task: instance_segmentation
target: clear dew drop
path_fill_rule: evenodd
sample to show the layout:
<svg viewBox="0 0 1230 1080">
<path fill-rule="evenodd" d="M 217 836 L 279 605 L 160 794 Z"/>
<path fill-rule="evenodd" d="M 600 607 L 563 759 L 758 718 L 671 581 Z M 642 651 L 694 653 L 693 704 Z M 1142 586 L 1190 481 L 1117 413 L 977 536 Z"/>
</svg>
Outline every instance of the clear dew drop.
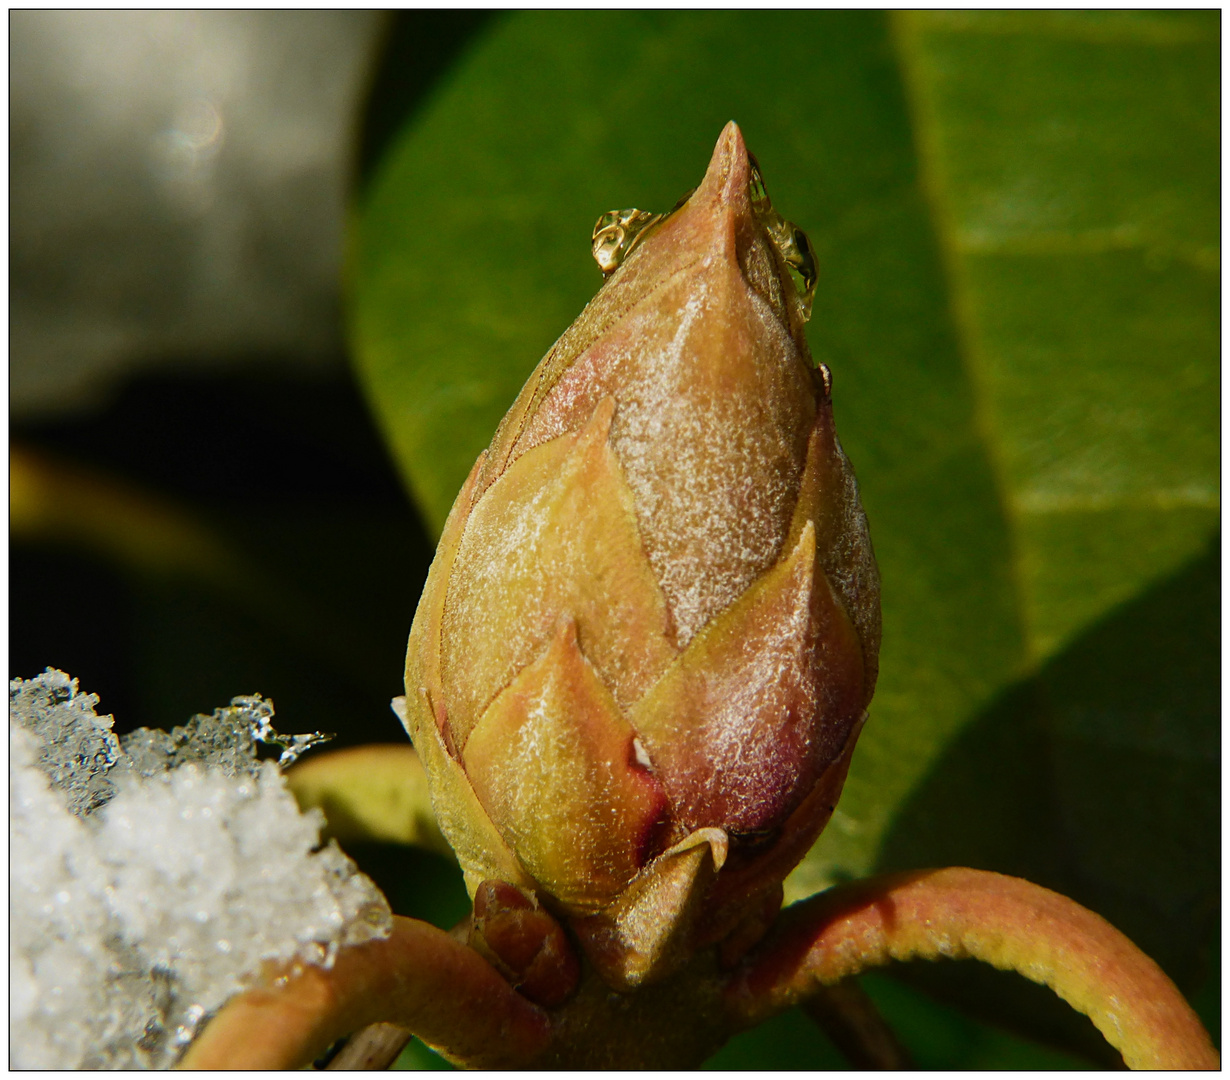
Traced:
<svg viewBox="0 0 1230 1080">
<path fill-rule="evenodd" d="M 748 151 L 748 158 L 751 166 L 749 184 L 749 195 L 753 210 L 762 218 L 771 215 L 775 214 L 757 159 Z"/>
<path fill-rule="evenodd" d="M 649 233 L 652 229 L 668 219 L 685 205 L 698 188 L 694 187 L 686 192 L 666 214 L 655 214 L 633 208 L 609 211 L 600 217 L 594 228 L 592 236 L 592 255 L 605 276 L 609 277 L 625 260 L 630 253 Z"/>
<path fill-rule="evenodd" d="M 604 276 L 608 276 L 618 268 L 651 226 L 661 221 L 663 216 L 632 208 L 608 211 L 599 218 L 594 228 L 591 240 L 593 256 Z"/>
<path fill-rule="evenodd" d="M 805 232 L 795 224 L 781 217 L 773 207 L 759 164 L 749 151 L 751 170 L 749 182 L 749 197 L 753 210 L 789 268 L 798 296 L 804 321 L 810 319 L 817 279 L 817 270 L 814 250 Z"/>
<path fill-rule="evenodd" d="M 800 313 L 804 321 L 810 320 L 818 274 L 814 250 L 805 232 L 795 224 L 781 217 L 773 207 L 757 159 L 749 152 L 750 167 L 749 196 L 753 211 L 765 229 L 789 270 L 799 302 Z M 609 277 L 621 265 L 636 246 L 650 231 L 684 206 L 697 188 L 691 188 L 667 214 L 655 214 L 634 208 L 607 211 L 598 220 L 591 235 L 591 252 L 605 278 Z"/>
</svg>

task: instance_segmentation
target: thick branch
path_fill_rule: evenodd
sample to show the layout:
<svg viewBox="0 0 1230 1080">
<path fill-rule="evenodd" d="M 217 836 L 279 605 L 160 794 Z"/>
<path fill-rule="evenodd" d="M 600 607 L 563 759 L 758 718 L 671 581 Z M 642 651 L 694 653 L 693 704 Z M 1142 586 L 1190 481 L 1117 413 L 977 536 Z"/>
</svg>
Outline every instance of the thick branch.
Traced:
<svg viewBox="0 0 1230 1080">
<path fill-rule="evenodd" d="M 225 1006 L 190 1047 L 179 1067 L 189 1069 L 291 1069 L 311 1062 L 337 1039 L 368 1024 L 383 1021 L 407 1028 L 458 1065 L 492 1068 L 519 1066 L 544 1048 L 550 1036 L 547 1015 L 517 994 L 479 954 L 428 923 L 396 916 L 393 937 L 342 949 L 332 969 L 301 965 L 291 974 L 239 995 Z"/>
<path fill-rule="evenodd" d="M 843 978 L 893 960 L 974 958 L 1014 971 L 1051 988 L 1074 1008 L 1088 1016 L 1130 1067 L 1149 1069 L 1218 1069 L 1219 1057 L 1196 1014 L 1161 969 L 1109 923 L 1068 898 L 1022 880 L 983 871 L 951 868 L 892 875 L 836 888 L 790 908 L 727 991 L 728 1006 L 746 1023 L 755 1023 L 814 994 L 816 986 L 831 986 Z"/>
</svg>

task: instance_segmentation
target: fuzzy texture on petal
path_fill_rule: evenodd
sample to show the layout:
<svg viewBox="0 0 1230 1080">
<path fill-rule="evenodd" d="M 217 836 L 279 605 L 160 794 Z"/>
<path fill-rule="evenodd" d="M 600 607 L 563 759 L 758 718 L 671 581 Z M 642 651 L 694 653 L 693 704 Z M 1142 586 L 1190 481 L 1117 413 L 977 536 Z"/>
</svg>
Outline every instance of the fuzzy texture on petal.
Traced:
<svg viewBox="0 0 1230 1080">
<path fill-rule="evenodd" d="M 561 616 L 573 618 L 585 653 L 621 706 L 639 698 L 676 655 L 668 612 L 643 550 L 629 492 L 608 440 L 615 403 L 608 397 L 598 404 L 585 427 L 540 446 L 517 460 L 477 502 L 458 545 L 441 624 L 441 677 L 453 740 L 461 750 L 483 710 L 544 647 Z"/>
<path fill-rule="evenodd" d="M 637 759 L 636 734 L 578 647 L 574 622 L 563 622 L 543 655 L 523 670 L 493 702 L 469 736 L 464 752 L 465 764 L 479 798 L 522 863 L 547 892 L 571 910 L 594 910 L 613 900 L 648 859 L 665 823 L 666 801 L 656 777 Z"/>
<path fill-rule="evenodd" d="M 816 560 L 857 630 L 864 661 L 863 706 L 870 702 L 878 675 L 878 657 L 881 635 L 880 580 L 857 483 L 852 468 L 836 436 L 831 403 L 826 392 L 818 408 L 808 443 L 807 459 L 786 547 L 791 549 L 810 521 L 816 530 Z"/>
<path fill-rule="evenodd" d="M 667 598 L 681 647 L 779 558 L 794 508 L 816 407 L 807 341 L 780 317 L 783 301 L 772 248 L 754 218 L 748 196 L 749 160 L 736 126 L 723 132 L 701 187 L 634 252 L 539 367 L 498 432 L 478 487 L 490 482 L 521 454 L 585 423 L 600 400 L 612 394 L 618 402 L 610 440 L 631 489 L 645 551 Z"/>
<path fill-rule="evenodd" d="M 706 627 L 648 695 L 632 711 L 631 718 L 662 777 L 677 819 L 688 828 L 719 826 L 737 834 L 773 829 L 803 798 L 841 748 L 862 707 L 862 652 L 852 626 L 815 563 L 815 529 L 808 523 L 790 555 L 755 583 L 736 603 Z"/>
<path fill-rule="evenodd" d="M 402 721 L 426 770 L 433 808 L 442 832 L 458 856 L 470 895 L 484 879 L 496 878 L 531 888 L 533 884 L 478 800 L 452 746 L 440 682 L 440 630 L 446 587 L 459 541 L 471 508 L 475 483 L 486 455 L 480 455 L 446 522 L 412 625 L 407 654 Z"/>
</svg>

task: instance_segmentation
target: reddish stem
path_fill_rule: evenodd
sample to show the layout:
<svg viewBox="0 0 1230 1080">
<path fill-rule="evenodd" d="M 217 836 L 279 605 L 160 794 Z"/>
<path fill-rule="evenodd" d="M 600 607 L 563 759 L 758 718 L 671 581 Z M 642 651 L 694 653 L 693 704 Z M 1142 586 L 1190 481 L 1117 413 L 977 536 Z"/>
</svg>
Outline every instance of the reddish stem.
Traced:
<svg viewBox="0 0 1230 1080">
<path fill-rule="evenodd" d="M 459 1065 L 494 1068 L 520 1065 L 544 1048 L 551 1033 L 546 1015 L 518 994 L 479 954 L 432 925 L 396 916 L 392 937 L 342 949 L 332 969 L 303 965 L 231 1000 L 192 1044 L 179 1066 L 188 1069 L 291 1069 L 311 1062 L 337 1039 L 370 1023 L 385 1021 L 408 1029 Z"/>
<path fill-rule="evenodd" d="M 984 871 L 951 868 L 891 875 L 836 888 L 788 909 L 727 991 L 727 1003 L 743 1024 L 755 1023 L 812 995 L 817 989 L 891 960 L 976 958 L 1047 985 L 1074 1008 L 1086 1014 L 1133 1069 L 1217 1069 L 1221 1061 L 1199 1019 L 1162 969 L 1109 923 L 1064 896 L 1022 880 Z"/>
</svg>

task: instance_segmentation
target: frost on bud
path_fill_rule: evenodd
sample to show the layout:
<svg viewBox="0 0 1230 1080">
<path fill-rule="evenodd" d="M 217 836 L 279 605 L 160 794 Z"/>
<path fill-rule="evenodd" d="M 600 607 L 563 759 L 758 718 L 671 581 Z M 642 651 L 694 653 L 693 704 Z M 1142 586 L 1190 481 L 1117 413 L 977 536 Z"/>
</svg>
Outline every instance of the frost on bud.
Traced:
<svg viewBox="0 0 1230 1080">
<path fill-rule="evenodd" d="M 568 926 L 604 979 L 621 990 L 667 974 L 698 948 L 746 932 L 830 818 L 876 679 L 880 629 L 878 577 L 854 478 L 834 433 L 827 371 L 813 367 L 803 330 L 815 274 L 806 237 L 774 212 L 737 125 L 724 129 L 700 188 L 665 218 L 618 210 L 601 218 L 593 239 L 606 284 L 535 370 L 460 493 L 446 524 L 410 634 L 405 722 L 431 779 L 434 805 L 474 894 L 485 880 L 515 886 Z"/>
</svg>

